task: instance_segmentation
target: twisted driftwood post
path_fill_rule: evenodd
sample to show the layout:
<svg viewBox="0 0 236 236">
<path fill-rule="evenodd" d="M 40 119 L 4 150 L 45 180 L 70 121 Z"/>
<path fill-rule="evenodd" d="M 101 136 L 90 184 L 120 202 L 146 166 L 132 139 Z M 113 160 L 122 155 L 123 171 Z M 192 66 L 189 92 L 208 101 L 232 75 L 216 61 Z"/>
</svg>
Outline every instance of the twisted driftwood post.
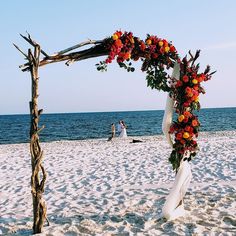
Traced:
<svg viewBox="0 0 236 236">
<path fill-rule="evenodd" d="M 43 198 L 44 187 L 47 175 L 42 163 L 43 159 L 43 152 L 39 142 L 39 132 L 45 127 L 39 128 L 39 117 L 43 110 L 38 110 L 38 95 L 39 97 L 38 89 L 39 85 L 38 84 L 39 80 L 38 71 L 40 59 L 40 51 L 41 53 L 40 45 L 31 40 L 30 36 L 27 37 L 21 36 L 35 48 L 33 54 L 30 48 L 28 51 L 28 55 L 26 54 L 15 45 L 15 46 L 25 57 L 28 61 L 28 71 L 30 71 L 31 77 L 32 87 L 31 92 L 32 90 L 30 105 L 30 115 L 31 119 L 30 130 L 30 149 L 32 170 L 31 181 L 31 189 L 33 204 L 33 231 L 36 235 L 36 233 L 41 233 L 46 218 L 47 221 L 46 212 L 46 204 Z"/>
<path fill-rule="evenodd" d="M 40 146 L 39 141 L 39 136 L 38 134 L 40 130 L 38 126 L 39 122 L 39 117 L 42 110 L 38 111 L 38 79 L 39 81 L 38 72 L 40 52 L 40 46 L 35 44 L 34 51 L 34 55 L 29 48 L 28 57 L 30 65 L 30 69 L 32 85 L 32 98 L 30 104 L 31 125 L 30 130 L 30 147 L 32 170 L 31 183 L 31 187 L 33 203 L 33 210 L 34 218 L 33 229 L 34 233 L 41 233 L 42 231 L 43 225 L 46 218 L 46 204 L 43 198 L 44 187 L 47 175 L 42 163 L 43 157 L 43 152 Z M 42 178 L 40 181 L 40 170 L 42 173 Z"/>
</svg>

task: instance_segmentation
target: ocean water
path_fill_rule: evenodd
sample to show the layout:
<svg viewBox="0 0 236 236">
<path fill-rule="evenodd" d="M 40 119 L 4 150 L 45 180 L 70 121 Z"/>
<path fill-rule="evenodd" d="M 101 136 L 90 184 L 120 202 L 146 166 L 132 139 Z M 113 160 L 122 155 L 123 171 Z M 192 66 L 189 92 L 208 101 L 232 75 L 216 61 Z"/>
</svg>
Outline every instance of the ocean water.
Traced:
<svg viewBox="0 0 236 236">
<path fill-rule="evenodd" d="M 41 115 L 40 125 L 45 125 L 45 129 L 40 134 L 40 140 L 44 142 L 64 140 L 76 140 L 100 138 L 107 138 L 110 136 L 111 128 L 111 123 L 117 124 L 119 120 L 124 120 L 127 126 L 127 134 L 130 136 L 141 136 L 162 134 L 161 125 L 164 111 L 158 110 L 153 110 L 151 111 L 138 111 L 116 112 L 105 112 L 83 113 L 45 114 Z M 0 144 L 7 144 L 29 142 L 29 137 L 30 115 L 0 115 Z M 198 113 L 201 124 L 201 131 L 213 131 L 236 130 L 236 108 L 212 108 L 208 109 L 203 109 Z"/>
</svg>

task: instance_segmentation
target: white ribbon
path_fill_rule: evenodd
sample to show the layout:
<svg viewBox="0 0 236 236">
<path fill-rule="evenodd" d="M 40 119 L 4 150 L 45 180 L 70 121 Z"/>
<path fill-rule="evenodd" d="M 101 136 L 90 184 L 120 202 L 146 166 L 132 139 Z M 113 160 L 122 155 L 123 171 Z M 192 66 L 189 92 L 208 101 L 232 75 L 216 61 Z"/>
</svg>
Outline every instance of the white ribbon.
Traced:
<svg viewBox="0 0 236 236">
<path fill-rule="evenodd" d="M 181 162 L 171 190 L 169 194 L 166 199 L 166 201 L 162 209 L 162 213 L 164 217 L 168 220 L 173 220 L 181 216 L 185 216 L 185 211 L 183 205 L 183 199 L 185 195 L 190 182 L 192 176 L 191 171 L 191 167 L 186 159 L 188 158 L 190 153 L 186 152 Z M 173 110 L 174 102 L 172 98 L 168 94 L 167 98 L 165 111 L 162 124 L 162 129 L 165 136 L 169 144 L 173 149 L 173 142 L 171 136 L 169 132 L 173 117 Z M 178 80 L 180 76 L 180 67 L 178 63 L 175 63 L 173 71 L 172 76 L 173 77 Z"/>
</svg>

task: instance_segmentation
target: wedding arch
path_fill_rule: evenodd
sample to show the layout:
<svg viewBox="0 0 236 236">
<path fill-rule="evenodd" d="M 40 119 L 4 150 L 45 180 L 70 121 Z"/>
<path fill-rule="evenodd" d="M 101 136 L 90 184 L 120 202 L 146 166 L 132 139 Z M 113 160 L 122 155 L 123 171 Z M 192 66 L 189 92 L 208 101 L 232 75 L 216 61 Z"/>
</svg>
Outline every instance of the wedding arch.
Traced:
<svg viewBox="0 0 236 236">
<path fill-rule="evenodd" d="M 199 94 L 205 93 L 201 83 L 210 79 L 214 72 L 210 73 L 210 66 L 206 67 L 205 71 L 199 73 L 199 64 L 195 64 L 201 52 L 198 49 L 194 55 L 189 51 L 187 56 L 181 59 L 173 43 L 153 35 L 148 35 L 144 41 L 129 32 L 116 31 L 113 35 L 102 40 L 88 40 L 51 55 L 45 52 L 38 43 L 33 40 L 29 34 L 27 36 L 21 35 L 34 49 L 29 48 L 27 53 L 23 52 L 17 45 L 13 44 L 24 56 L 27 62 L 19 67 L 23 72 L 28 71 L 31 75 L 32 91 L 30 105 L 31 124 L 30 125 L 30 149 L 32 170 L 31 181 L 31 188 L 33 203 L 33 229 L 34 233 L 40 233 L 47 218 L 46 208 L 46 204 L 43 198 L 45 183 L 47 176 L 46 171 L 43 165 L 43 151 L 40 145 L 39 138 L 39 133 L 45 126 L 39 127 L 39 119 L 43 110 L 38 108 L 39 84 L 39 67 L 58 62 L 66 61 L 66 65 L 79 61 L 94 57 L 107 56 L 105 60 L 96 64 L 98 71 L 106 71 L 108 64 L 115 60 L 119 66 L 132 73 L 135 69 L 132 63 L 141 59 L 142 63 L 141 70 L 146 73 L 147 86 L 151 88 L 168 92 L 166 108 L 162 126 L 165 135 L 172 149 L 169 160 L 177 174 L 176 181 L 179 181 L 180 175 L 184 169 L 180 170 L 181 164 L 185 159 L 187 164 L 195 155 L 198 149 L 197 140 L 200 124 L 195 111 L 200 109 Z M 176 209 L 183 196 L 177 199 L 175 185 L 166 201 L 163 211 L 164 215 L 168 217 L 170 208 Z M 92 47 L 78 51 L 73 51 L 87 45 L 93 45 Z M 172 121 L 173 108 L 177 114 L 177 120 Z M 173 73 L 171 77 L 168 73 L 169 68 L 173 68 Z M 181 189 L 183 195 L 186 189 Z M 186 165 L 182 168 L 189 168 Z"/>
</svg>

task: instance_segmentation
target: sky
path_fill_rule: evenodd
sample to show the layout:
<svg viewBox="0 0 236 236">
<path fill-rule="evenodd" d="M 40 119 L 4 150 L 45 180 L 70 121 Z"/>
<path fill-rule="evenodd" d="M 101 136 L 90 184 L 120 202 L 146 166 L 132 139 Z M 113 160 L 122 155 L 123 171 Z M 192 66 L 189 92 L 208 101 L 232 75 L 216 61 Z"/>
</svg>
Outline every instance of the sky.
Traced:
<svg viewBox="0 0 236 236">
<path fill-rule="evenodd" d="M 116 30 L 131 31 L 143 40 L 149 34 L 156 35 L 161 38 L 165 38 L 174 44 L 181 57 L 185 56 L 189 50 L 194 51 L 201 48 L 201 55 L 198 61 L 203 72 L 208 63 L 213 70 L 218 70 L 212 79 L 203 85 L 206 91 L 206 95 L 201 95 L 200 100 L 202 108 L 225 107 L 236 107 L 236 78 L 233 72 L 236 67 L 236 1 L 232 0 L 221 1 L 217 0 L 200 0 L 196 1 L 182 0 L 163 1 L 157 0 L 121 0 L 117 1 L 109 0 L 92 0 L 88 1 L 72 0 L 42 0 L 38 1 L 26 0 L 9 0 L 0 2 L 1 13 L 0 18 L 0 29 L 1 33 L 0 42 L 0 114 L 28 114 L 31 95 L 31 86 L 30 73 L 19 70 L 19 65 L 26 63 L 24 57 L 14 48 L 13 43 L 17 44 L 23 51 L 27 52 L 29 45 L 18 35 L 29 32 L 32 38 L 39 43 L 44 51 L 51 54 L 89 39 L 100 40 L 112 35 Z M 106 58 L 104 56 L 75 63 L 67 67 L 64 62 L 45 66 L 39 69 L 39 107 L 46 113 L 83 112 L 150 110 L 159 110 L 165 108 L 166 93 L 151 89 L 146 85 L 145 74 L 140 69 L 140 63 L 134 64 L 136 70 L 132 73 L 127 72 L 115 63 L 109 65 L 107 72 L 98 72 L 94 64 Z"/>
</svg>

